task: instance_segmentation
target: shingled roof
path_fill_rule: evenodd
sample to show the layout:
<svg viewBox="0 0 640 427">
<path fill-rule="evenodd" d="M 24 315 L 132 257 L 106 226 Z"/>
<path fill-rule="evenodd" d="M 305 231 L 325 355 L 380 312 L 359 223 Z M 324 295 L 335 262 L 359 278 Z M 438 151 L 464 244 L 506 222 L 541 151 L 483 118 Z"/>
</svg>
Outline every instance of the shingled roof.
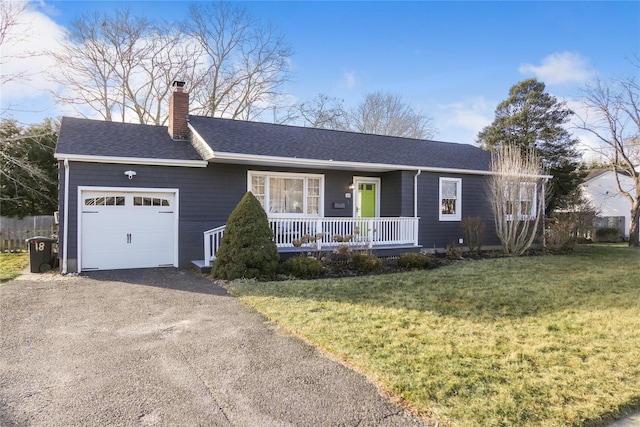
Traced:
<svg viewBox="0 0 640 427">
<path fill-rule="evenodd" d="M 227 160 L 237 154 L 246 158 L 299 159 L 321 162 L 359 163 L 369 165 L 384 165 L 406 169 L 432 168 L 461 170 L 486 171 L 490 170 L 490 154 L 472 145 L 432 141 L 302 127 L 196 116 L 189 116 L 189 125 L 213 151 L 213 157 L 204 159 L 215 162 L 226 155 Z M 193 160 L 204 160 L 201 156 L 188 141 L 175 141 L 169 135 L 166 127 L 63 117 L 56 152 L 58 158 L 64 155 L 70 155 L 125 158 Z"/>
<path fill-rule="evenodd" d="M 488 152 L 472 145 L 422 140 L 312 128 L 196 116 L 189 116 L 190 125 L 212 149 L 214 153 L 234 153 L 243 155 L 266 156 L 285 158 L 312 159 L 322 161 L 347 162 L 387 165 L 418 168 L 435 168 L 485 171 L 489 170 L 491 157 Z"/>
<path fill-rule="evenodd" d="M 63 116 L 56 150 L 56 154 L 107 157 L 115 157 L 178 160 L 204 160 L 192 146 L 189 141 L 175 141 L 169 136 L 166 126 L 157 126 L 64 117 Z"/>
</svg>

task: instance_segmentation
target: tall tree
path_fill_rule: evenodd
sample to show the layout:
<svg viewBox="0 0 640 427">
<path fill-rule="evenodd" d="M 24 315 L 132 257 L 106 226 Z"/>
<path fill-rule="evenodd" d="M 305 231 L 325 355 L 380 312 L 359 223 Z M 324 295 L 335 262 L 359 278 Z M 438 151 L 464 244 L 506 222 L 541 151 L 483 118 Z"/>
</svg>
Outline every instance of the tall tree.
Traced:
<svg viewBox="0 0 640 427">
<path fill-rule="evenodd" d="M 57 163 L 53 156 L 59 128 L 59 124 L 50 119 L 46 119 L 42 124 L 32 125 L 26 128 L 21 126 L 14 120 L 1 120 L 0 127 L 0 212 L 4 216 L 51 215 L 57 208 Z"/>
<path fill-rule="evenodd" d="M 565 104 L 546 92 L 544 83 L 532 78 L 523 81 L 511 87 L 508 98 L 497 106 L 493 123 L 482 130 L 478 135 L 477 140 L 482 147 L 492 151 L 504 145 L 514 145 L 521 148 L 524 154 L 528 150 L 533 149 L 541 160 L 543 166 L 553 177 L 550 182 L 547 198 L 547 210 L 552 211 L 565 205 L 573 192 L 582 182 L 584 175 L 579 171 L 580 155 L 576 148 L 578 140 L 572 137 L 563 125 L 568 123 L 573 113 Z"/>
<path fill-rule="evenodd" d="M 189 17 L 186 26 L 189 35 L 195 39 L 204 52 L 201 62 L 205 67 L 201 75 L 201 83 L 192 87 L 191 94 L 196 104 L 193 109 L 199 113 L 211 116 L 250 120 L 272 106 L 280 87 L 290 79 L 289 60 L 292 50 L 282 37 L 270 26 L 261 24 L 243 8 L 228 2 L 196 3 L 191 5 Z"/>
<path fill-rule="evenodd" d="M 419 111 L 414 110 L 411 106 L 403 101 L 401 95 L 381 92 L 374 92 L 366 95 L 362 103 L 349 112 L 349 124 L 351 129 L 358 132 L 421 139 L 429 139 L 433 137 L 435 131 L 431 126 L 431 119 L 424 115 Z"/>
<path fill-rule="evenodd" d="M 597 79 L 595 83 L 587 86 L 584 92 L 584 102 L 588 116 L 580 118 L 579 128 L 595 136 L 601 144 L 600 152 L 608 161 L 616 179 L 617 191 L 631 203 L 631 217 L 629 246 L 640 247 L 640 149 L 640 85 L 636 77 L 606 80 Z M 624 189 L 620 182 L 620 172 L 632 177 L 634 189 Z"/>
<path fill-rule="evenodd" d="M 75 106 L 81 114 L 98 113 L 106 121 L 135 121 L 142 123 L 161 125 L 167 121 L 167 101 L 173 80 L 189 80 L 191 84 L 197 84 L 195 77 L 197 62 L 202 54 L 199 45 L 187 39 L 179 26 L 157 26 L 146 18 L 133 16 L 128 9 L 106 13 L 96 13 L 79 16 L 71 22 L 68 35 L 60 49 L 48 53 L 56 60 L 57 66 L 51 73 L 50 78 L 64 87 L 62 91 L 56 91 L 52 94 L 61 103 Z"/>
</svg>

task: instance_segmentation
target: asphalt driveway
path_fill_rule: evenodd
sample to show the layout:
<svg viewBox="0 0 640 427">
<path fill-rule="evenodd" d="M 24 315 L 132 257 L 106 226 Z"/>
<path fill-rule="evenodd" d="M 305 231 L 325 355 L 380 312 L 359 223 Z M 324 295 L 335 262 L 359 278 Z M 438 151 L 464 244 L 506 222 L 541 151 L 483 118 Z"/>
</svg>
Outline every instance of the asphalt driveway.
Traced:
<svg viewBox="0 0 640 427">
<path fill-rule="evenodd" d="M 397 426 L 422 425 L 421 421 L 380 395 L 376 387 L 364 377 L 329 358 L 302 341 L 285 333 L 262 316 L 241 304 L 207 279 L 187 271 L 171 269 L 147 269 L 91 273 L 76 277 L 64 277 L 52 274 L 22 276 L 16 281 L 0 284 L 0 426 L 154 425 L 171 426 Z"/>
</svg>

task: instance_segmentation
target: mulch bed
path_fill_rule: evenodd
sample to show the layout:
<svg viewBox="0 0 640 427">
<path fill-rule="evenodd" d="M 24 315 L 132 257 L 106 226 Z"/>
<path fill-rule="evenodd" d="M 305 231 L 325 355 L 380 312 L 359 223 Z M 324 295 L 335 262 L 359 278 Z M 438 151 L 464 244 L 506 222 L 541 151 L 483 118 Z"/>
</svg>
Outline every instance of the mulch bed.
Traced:
<svg viewBox="0 0 640 427">
<path fill-rule="evenodd" d="M 409 270 L 398 267 L 397 258 L 381 258 L 382 262 L 382 270 L 374 272 L 365 272 L 358 270 L 352 268 L 346 256 L 342 257 L 329 254 L 321 258 L 324 266 L 323 272 L 319 278 L 332 278 L 353 277 L 373 275 L 390 274 L 408 271 Z M 479 254 L 463 253 L 459 254 L 455 253 L 440 253 L 428 255 L 431 260 L 431 269 L 437 268 L 449 265 L 456 262 L 509 257 L 501 251 L 484 251 Z M 520 256 L 539 256 L 549 252 L 541 250 L 530 250 Z M 280 276 L 279 280 L 288 280 L 291 278 L 286 276 Z"/>
</svg>

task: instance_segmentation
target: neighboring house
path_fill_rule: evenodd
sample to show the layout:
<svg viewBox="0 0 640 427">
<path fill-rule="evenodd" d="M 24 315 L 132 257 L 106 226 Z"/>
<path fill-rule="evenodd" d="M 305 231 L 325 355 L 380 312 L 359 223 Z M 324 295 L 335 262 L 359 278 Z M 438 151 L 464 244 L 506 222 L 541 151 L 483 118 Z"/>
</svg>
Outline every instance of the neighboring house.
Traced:
<svg viewBox="0 0 640 427">
<path fill-rule="evenodd" d="M 596 228 L 607 227 L 619 228 L 624 234 L 625 239 L 628 240 L 630 235 L 631 203 L 622 195 L 618 191 L 614 172 L 610 169 L 596 169 L 589 172 L 581 186 L 582 193 L 585 198 L 592 203 L 598 212 L 598 217 L 602 219 Z M 618 175 L 622 189 L 626 191 L 632 191 L 634 188 L 633 179 L 629 176 L 623 173 L 618 173 Z"/>
<path fill-rule="evenodd" d="M 322 249 L 329 250 L 342 240 L 353 246 L 370 248 L 379 252 L 398 253 L 413 250 L 441 250 L 451 243 L 465 245 L 459 222 L 466 216 L 480 217 L 486 225 L 484 245 L 498 245 L 486 185 L 490 162 L 490 153 L 470 145 L 429 141 L 188 115 L 189 96 L 177 81 L 170 99 L 169 127 L 110 122 L 63 117 L 55 156 L 60 163 L 60 253 L 64 272 L 163 266 L 188 267 L 193 260 L 202 267 L 211 263 L 229 215 L 248 189 L 260 200 L 268 214 L 278 247 L 283 252 L 293 252 L 304 236 L 311 236 Z"/>
</svg>

